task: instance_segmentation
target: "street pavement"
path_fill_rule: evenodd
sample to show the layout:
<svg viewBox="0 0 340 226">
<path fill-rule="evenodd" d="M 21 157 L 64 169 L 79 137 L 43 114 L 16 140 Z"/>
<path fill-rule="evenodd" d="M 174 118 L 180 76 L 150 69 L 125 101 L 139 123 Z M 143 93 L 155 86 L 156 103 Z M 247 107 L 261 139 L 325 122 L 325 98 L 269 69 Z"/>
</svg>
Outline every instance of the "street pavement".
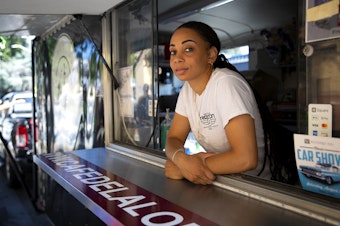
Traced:
<svg viewBox="0 0 340 226">
<path fill-rule="evenodd" d="M 7 186 L 5 176 L 4 165 L 0 158 L 0 226 L 47 226 L 54 225 L 47 216 L 47 215 L 36 210 L 32 202 L 27 194 L 25 190 L 22 186 L 18 188 L 14 189 Z"/>
</svg>

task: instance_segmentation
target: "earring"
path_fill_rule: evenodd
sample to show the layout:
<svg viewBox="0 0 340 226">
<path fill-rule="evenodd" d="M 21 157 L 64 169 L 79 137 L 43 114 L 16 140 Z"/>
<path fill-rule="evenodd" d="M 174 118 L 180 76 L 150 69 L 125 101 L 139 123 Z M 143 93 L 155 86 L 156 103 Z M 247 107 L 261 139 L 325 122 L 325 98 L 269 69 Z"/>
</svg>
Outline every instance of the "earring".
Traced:
<svg viewBox="0 0 340 226">
<path fill-rule="evenodd" d="M 210 61 L 208 62 L 209 70 L 213 70 L 213 63 Z"/>
</svg>

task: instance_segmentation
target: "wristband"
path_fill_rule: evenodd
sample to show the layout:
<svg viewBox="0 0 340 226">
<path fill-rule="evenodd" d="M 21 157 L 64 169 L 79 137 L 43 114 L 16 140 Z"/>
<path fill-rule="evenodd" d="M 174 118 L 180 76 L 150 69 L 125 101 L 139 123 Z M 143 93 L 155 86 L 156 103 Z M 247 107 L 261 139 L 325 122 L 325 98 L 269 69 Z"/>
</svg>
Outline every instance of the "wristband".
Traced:
<svg viewBox="0 0 340 226">
<path fill-rule="evenodd" d="M 172 156 L 172 158 L 171 159 L 173 163 L 174 161 L 174 159 L 177 153 L 180 151 L 184 152 L 184 149 L 182 148 L 178 149 L 177 149 Z"/>
</svg>

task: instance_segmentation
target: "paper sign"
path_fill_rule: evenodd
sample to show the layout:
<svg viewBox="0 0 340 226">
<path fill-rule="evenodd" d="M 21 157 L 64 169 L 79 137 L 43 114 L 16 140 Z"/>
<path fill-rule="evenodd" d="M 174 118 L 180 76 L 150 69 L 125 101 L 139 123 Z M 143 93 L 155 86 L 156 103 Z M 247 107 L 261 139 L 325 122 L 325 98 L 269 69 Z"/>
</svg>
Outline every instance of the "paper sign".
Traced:
<svg viewBox="0 0 340 226">
<path fill-rule="evenodd" d="M 308 134 L 312 136 L 332 137 L 332 105 L 328 104 L 309 104 L 308 109 Z"/>
<path fill-rule="evenodd" d="M 303 189 L 322 194 L 338 198 L 340 198 L 340 138 L 321 137 L 298 134 L 294 134 L 295 155 L 296 159 L 297 168 L 301 184 Z"/>
<path fill-rule="evenodd" d="M 339 8 L 340 0 L 306 0 L 306 43 L 336 38 L 340 37 L 340 12 Z"/>
</svg>

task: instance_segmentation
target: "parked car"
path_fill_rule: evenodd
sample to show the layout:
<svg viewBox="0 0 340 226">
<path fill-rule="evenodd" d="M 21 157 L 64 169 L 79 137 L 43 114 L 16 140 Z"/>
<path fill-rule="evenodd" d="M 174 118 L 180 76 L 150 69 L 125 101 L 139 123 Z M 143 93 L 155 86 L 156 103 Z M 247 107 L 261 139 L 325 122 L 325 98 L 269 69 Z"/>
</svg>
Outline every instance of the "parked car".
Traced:
<svg viewBox="0 0 340 226">
<path fill-rule="evenodd" d="M 305 165 L 300 166 L 300 171 L 307 177 L 311 177 L 316 178 L 325 182 L 330 185 L 334 183 L 335 182 L 340 182 L 340 172 L 339 168 L 330 164 L 326 163 L 318 163 L 314 166 L 303 166 Z"/>
<path fill-rule="evenodd" d="M 32 92 L 11 92 L 2 97 L 0 101 L 0 132 L 7 146 L 21 173 L 24 173 L 28 165 L 31 169 L 32 159 L 32 148 L 33 136 L 32 129 L 34 128 L 32 108 Z M 10 163 L 10 157 L 6 151 L 4 143 L 0 141 L 0 157 L 5 161 L 6 177 L 8 185 L 15 186 L 19 184 L 13 167 Z"/>
</svg>

